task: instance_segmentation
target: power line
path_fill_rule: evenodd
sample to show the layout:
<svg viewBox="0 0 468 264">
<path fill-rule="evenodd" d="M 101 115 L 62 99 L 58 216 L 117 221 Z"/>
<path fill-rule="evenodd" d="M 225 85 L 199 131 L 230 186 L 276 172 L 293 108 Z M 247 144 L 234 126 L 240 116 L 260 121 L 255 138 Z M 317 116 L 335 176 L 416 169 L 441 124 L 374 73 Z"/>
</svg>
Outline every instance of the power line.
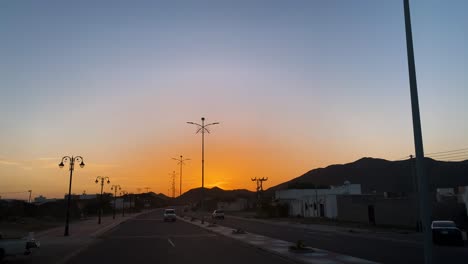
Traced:
<svg viewBox="0 0 468 264">
<path fill-rule="evenodd" d="M 425 156 L 430 155 L 445 153 L 448 153 L 462 151 L 468 151 L 468 148 L 465 148 L 461 149 L 451 150 L 438 152 L 428 153 L 424 154 L 427 155 Z"/>
<path fill-rule="evenodd" d="M 463 151 L 465 152 L 458 152 L 443 154 L 433 155 L 429 155 L 429 157 L 434 157 L 438 158 L 443 157 L 447 157 L 459 155 L 468 155 L 468 151 Z"/>
<path fill-rule="evenodd" d="M 468 154 L 465 154 L 461 155 L 456 155 L 444 157 L 437 158 L 440 159 L 461 159 L 465 158 L 468 159 Z"/>
<path fill-rule="evenodd" d="M 11 192 L 1 192 L 0 194 L 13 194 L 28 193 L 29 191 L 28 189 L 27 191 L 23 191 Z"/>
</svg>

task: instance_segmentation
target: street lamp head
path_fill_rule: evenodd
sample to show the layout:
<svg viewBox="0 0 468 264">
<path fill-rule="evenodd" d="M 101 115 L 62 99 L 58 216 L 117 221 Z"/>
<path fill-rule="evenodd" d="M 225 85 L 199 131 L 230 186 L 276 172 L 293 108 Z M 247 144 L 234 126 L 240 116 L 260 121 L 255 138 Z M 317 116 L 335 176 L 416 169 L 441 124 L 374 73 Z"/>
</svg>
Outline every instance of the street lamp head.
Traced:
<svg viewBox="0 0 468 264">
<path fill-rule="evenodd" d="M 63 168 L 64 166 L 63 160 L 59 165 L 60 168 Z"/>
<path fill-rule="evenodd" d="M 96 178 L 95 183 L 98 183 L 98 179 L 97 180 Z"/>
<path fill-rule="evenodd" d="M 80 166 L 82 169 L 85 165 L 83 161 L 82 162 L 81 160 Z"/>
</svg>

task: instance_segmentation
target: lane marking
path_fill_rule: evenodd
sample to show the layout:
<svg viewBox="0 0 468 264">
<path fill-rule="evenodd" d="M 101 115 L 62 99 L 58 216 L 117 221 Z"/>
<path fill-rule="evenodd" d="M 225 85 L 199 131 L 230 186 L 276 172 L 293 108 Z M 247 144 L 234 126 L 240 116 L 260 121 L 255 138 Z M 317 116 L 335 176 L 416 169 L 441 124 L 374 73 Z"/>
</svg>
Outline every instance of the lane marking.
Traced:
<svg viewBox="0 0 468 264">
<path fill-rule="evenodd" d="M 132 219 L 128 221 L 161 221 L 164 219 L 162 218 L 146 218 L 144 219 Z"/>
<path fill-rule="evenodd" d="M 112 239 L 151 239 L 156 238 L 163 239 L 167 238 L 167 235 L 128 235 L 126 236 L 110 236 L 107 238 Z M 210 237 L 214 237 L 218 236 L 215 234 L 189 234 L 187 235 L 171 235 L 171 237 L 176 238 L 198 238 Z"/>
<path fill-rule="evenodd" d="M 168 238 L 168 242 L 175 248 L 175 244 L 172 242 L 170 238 Z"/>
</svg>

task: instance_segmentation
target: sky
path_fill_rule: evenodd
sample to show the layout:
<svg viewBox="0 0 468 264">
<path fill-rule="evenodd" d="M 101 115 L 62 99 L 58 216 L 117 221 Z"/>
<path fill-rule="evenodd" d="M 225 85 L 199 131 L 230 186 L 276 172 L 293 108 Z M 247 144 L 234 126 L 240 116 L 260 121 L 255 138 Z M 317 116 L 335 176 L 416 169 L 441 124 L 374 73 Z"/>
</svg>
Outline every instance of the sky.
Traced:
<svg viewBox="0 0 468 264">
<path fill-rule="evenodd" d="M 350 162 L 365 156 L 396 160 L 414 153 L 403 9 L 402 0 L 256 1 L 0 1 L 0 197 L 27 199 L 27 190 L 32 190 L 33 196 L 62 197 L 68 190 L 69 175 L 67 169 L 57 167 L 64 155 L 81 155 L 86 165 L 83 169 L 76 166 L 73 177 L 72 193 L 97 193 L 100 187 L 93 182 L 97 176 L 109 176 L 111 183 L 104 191 L 110 192 L 110 185 L 117 184 L 130 193 L 149 187 L 151 191 L 168 194 L 172 183 L 170 174 L 180 169 L 173 157 L 191 158 L 183 168 L 183 191 L 201 186 L 201 135 L 196 133 L 196 127 L 185 122 L 199 122 L 203 116 L 208 123 L 218 122 L 205 137 L 205 187 L 255 190 L 254 177 L 268 177 L 267 188 L 299 176 L 311 169 Z M 416 67 L 425 152 L 443 151 L 468 147 L 468 74 L 468 32 L 467 1 L 411 0 L 411 9 Z"/>
</svg>

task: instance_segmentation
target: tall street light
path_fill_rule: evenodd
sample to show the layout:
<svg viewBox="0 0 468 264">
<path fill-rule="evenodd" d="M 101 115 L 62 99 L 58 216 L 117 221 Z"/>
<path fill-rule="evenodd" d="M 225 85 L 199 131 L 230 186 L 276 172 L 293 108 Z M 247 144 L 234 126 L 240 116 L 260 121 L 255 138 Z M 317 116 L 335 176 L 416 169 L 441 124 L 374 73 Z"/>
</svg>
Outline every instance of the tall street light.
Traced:
<svg viewBox="0 0 468 264">
<path fill-rule="evenodd" d="M 424 155 L 422 134 L 417 87 L 414 53 L 410 13 L 409 0 L 403 0 L 406 36 L 407 53 L 411 101 L 412 111 L 414 140 L 416 159 L 416 171 L 418 183 L 419 199 L 419 210 L 420 210 L 424 241 L 424 259 L 426 264 L 432 263 L 432 235 L 430 225 L 432 211 L 428 190 L 428 181 L 424 166 Z"/>
<path fill-rule="evenodd" d="M 111 190 L 114 190 L 114 199 L 113 214 L 113 219 L 115 219 L 116 209 L 116 199 L 117 191 L 122 189 L 120 185 L 112 185 L 111 188 Z"/>
<path fill-rule="evenodd" d="M 200 124 L 192 122 L 186 122 L 189 124 L 196 125 L 198 128 L 196 132 L 197 134 L 201 132 L 202 136 L 202 176 L 201 201 L 201 211 L 203 211 L 204 188 L 204 136 L 205 132 L 210 133 L 209 129 L 206 127 L 218 124 L 220 123 L 218 122 L 216 122 L 208 124 L 205 125 L 205 118 L 203 117 L 201 118 L 202 124 Z M 204 222 L 204 218 L 202 215 L 202 225 Z"/>
<path fill-rule="evenodd" d="M 96 184 L 100 182 L 98 181 L 101 181 L 100 201 L 100 207 L 98 211 L 98 224 L 101 224 L 102 207 L 103 199 L 103 189 L 104 183 L 107 179 L 107 184 L 110 184 L 110 180 L 109 177 L 97 176 L 96 180 L 95 181 Z"/>
<path fill-rule="evenodd" d="M 69 180 L 69 190 L 67 200 L 66 220 L 65 227 L 64 236 L 68 236 L 69 234 L 69 224 L 70 206 L 71 196 L 72 176 L 75 162 L 80 162 L 79 165 L 82 169 L 85 165 L 81 156 L 75 156 L 77 157 L 71 156 L 72 157 L 66 156 L 65 155 L 62 159 L 61 163 L 59 165 L 60 169 L 64 167 L 64 163 L 69 162 L 70 179 Z"/>
<path fill-rule="evenodd" d="M 175 158 L 171 158 L 177 161 L 180 166 L 180 170 L 179 179 L 180 177 L 179 184 L 180 185 L 179 192 L 179 196 L 181 196 L 182 190 L 182 169 L 183 165 L 185 165 L 184 161 L 187 161 L 191 159 L 188 158 L 184 159 L 182 155 L 180 155 L 180 159 Z"/>
</svg>

